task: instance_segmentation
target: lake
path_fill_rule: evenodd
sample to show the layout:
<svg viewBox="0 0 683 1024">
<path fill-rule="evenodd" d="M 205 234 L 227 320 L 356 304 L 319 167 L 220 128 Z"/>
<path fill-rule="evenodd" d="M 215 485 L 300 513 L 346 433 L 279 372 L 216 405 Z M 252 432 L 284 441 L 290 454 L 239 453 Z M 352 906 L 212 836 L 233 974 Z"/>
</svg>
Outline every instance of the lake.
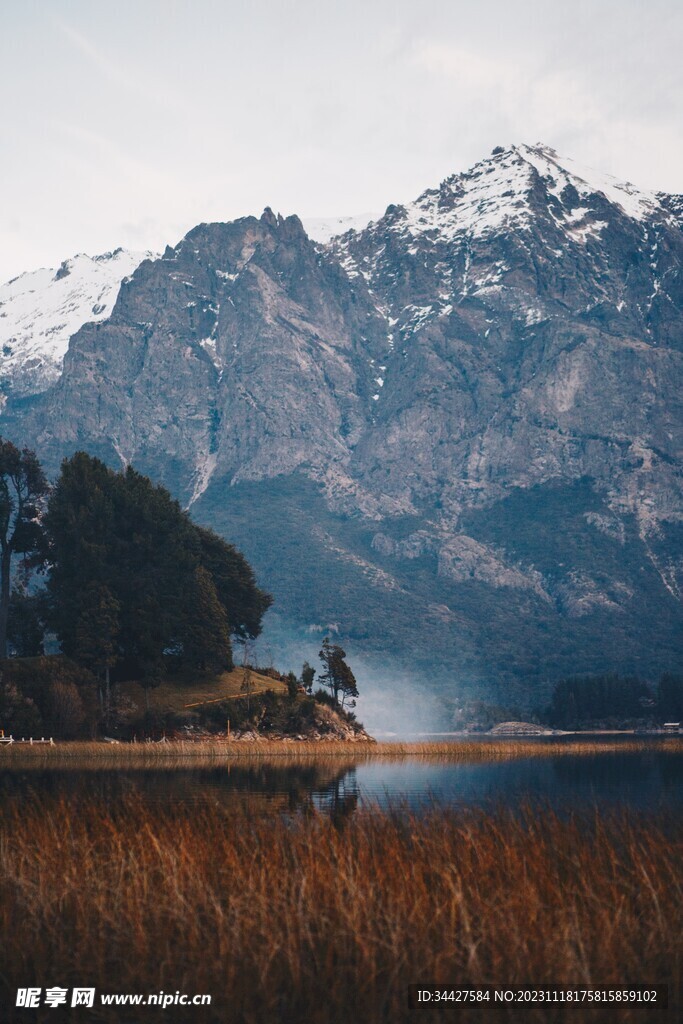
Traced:
<svg viewBox="0 0 683 1024">
<path fill-rule="evenodd" d="M 514 809 L 529 801 L 562 809 L 623 808 L 650 811 L 683 811 L 683 753 L 664 752 L 655 740 L 639 751 L 556 756 L 551 753 L 536 757 L 468 763 L 431 757 L 367 758 L 324 758 L 292 763 L 247 758 L 205 767 L 102 770 L 28 768 L 0 770 L 0 800 L 26 800 L 36 792 L 49 796 L 61 796 L 77 805 L 86 796 L 103 796 L 110 800 L 135 793 L 152 802 L 176 802 L 185 806 L 204 798 L 265 813 L 316 809 L 332 813 L 351 813 L 359 806 L 402 804 L 418 811 L 434 802 L 451 806 L 492 808 L 500 805 Z"/>
</svg>

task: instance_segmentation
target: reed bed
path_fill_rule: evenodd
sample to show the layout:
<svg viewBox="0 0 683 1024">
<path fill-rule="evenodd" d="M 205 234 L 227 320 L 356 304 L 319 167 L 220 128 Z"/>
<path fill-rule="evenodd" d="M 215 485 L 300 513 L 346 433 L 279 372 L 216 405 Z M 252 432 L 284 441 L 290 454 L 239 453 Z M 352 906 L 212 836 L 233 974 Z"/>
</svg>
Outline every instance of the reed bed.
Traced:
<svg viewBox="0 0 683 1024">
<path fill-rule="evenodd" d="M 681 822 L 627 815 L 562 818 L 527 807 L 522 814 L 437 810 L 415 817 L 404 808 L 389 812 L 363 811 L 339 822 L 318 814 L 291 818 L 236 817 L 209 803 L 173 809 L 131 798 L 109 805 L 95 798 L 78 804 L 77 812 L 67 801 L 41 798 L 0 808 L 0 926 L 4 942 L 3 981 L 8 985 L 94 985 L 102 992 L 158 992 L 211 993 L 213 1007 L 131 1013 L 75 1010 L 72 1020 L 207 1021 L 225 1024 L 401 1024 L 405 1021 L 483 1020 L 614 1022 L 643 1020 L 643 1010 L 615 1007 L 475 1008 L 462 1016 L 455 1007 L 409 1012 L 406 992 L 409 983 L 591 986 L 668 983 L 673 997 L 682 965 L 683 890 L 680 870 L 683 834 Z M 20 1011 L 21 1019 L 55 1020 L 56 1014 Z M 654 1013 L 656 1020 L 676 1019 L 665 1013 Z"/>
<path fill-rule="evenodd" d="M 255 741 L 173 741 L 162 743 L 59 742 L 54 746 L 17 744 L 0 748 L 0 768 L 76 768 L 80 769 L 115 768 L 185 768 L 204 763 L 216 764 L 245 759 L 286 761 L 290 763 L 315 759 L 353 759 L 357 761 L 372 759 L 433 758 L 455 762 L 483 762 L 535 757 L 548 757 L 646 752 L 652 750 L 679 755 L 683 753 L 683 737 L 666 737 L 619 739 L 607 736 L 599 740 L 568 737 L 557 738 L 481 740 L 469 739 L 447 742 L 376 742 L 259 740 Z"/>
</svg>

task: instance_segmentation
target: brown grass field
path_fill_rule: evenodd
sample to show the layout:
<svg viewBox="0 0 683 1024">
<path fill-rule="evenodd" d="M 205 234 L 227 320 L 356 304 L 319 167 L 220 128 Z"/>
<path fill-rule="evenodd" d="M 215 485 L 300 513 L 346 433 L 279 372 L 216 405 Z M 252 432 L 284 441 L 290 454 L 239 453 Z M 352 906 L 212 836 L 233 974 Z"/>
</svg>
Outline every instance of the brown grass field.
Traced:
<svg viewBox="0 0 683 1024">
<path fill-rule="evenodd" d="M 457 1008 L 408 1010 L 407 984 L 428 982 L 470 988 L 481 984 L 584 987 L 668 983 L 673 999 L 682 974 L 682 822 L 634 816 L 563 818 L 528 808 L 520 815 L 439 810 L 417 817 L 406 812 L 361 811 L 339 823 L 317 814 L 292 818 L 236 816 L 211 803 L 170 808 L 126 798 L 109 806 L 93 798 L 76 807 L 61 799 L 35 797 L 31 802 L 0 807 L 0 925 L 3 942 L 2 983 L 11 990 L 6 1005 L 11 1007 L 16 985 L 94 985 L 102 992 L 210 993 L 213 1008 L 122 1011 L 74 1011 L 69 1020 L 166 1021 L 329 1024 L 401 1024 L 405 1021 L 677 1021 L 676 1014 L 617 1007 L 474 1008 L 461 1014 Z M 62 1020 L 57 1011 L 10 1011 L 2 1020 Z"/>
<path fill-rule="evenodd" d="M 456 762 L 500 761 L 520 758 L 577 755 L 602 755 L 644 752 L 651 750 L 680 756 L 683 752 L 683 737 L 616 739 L 607 736 L 599 740 L 570 737 L 556 739 L 465 739 L 454 742 L 402 742 L 380 743 L 333 741 L 312 742 L 279 740 L 229 741 L 225 739 L 155 743 L 58 742 L 55 746 L 17 744 L 0 748 L 0 769 L 56 768 L 61 769 L 163 768 L 176 769 L 248 759 L 294 762 L 325 759 L 363 760 L 368 759 L 435 758 Z"/>
<path fill-rule="evenodd" d="M 140 708 L 145 708 L 147 700 L 151 709 L 163 712 L 182 712 L 191 706 L 222 699 L 231 698 L 243 693 L 244 669 L 238 667 L 229 672 L 225 672 L 202 680 L 193 675 L 188 679 L 165 679 L 160 685 L 145 692 L 138 683 L 130 682 L 120 684 L 119 689 L 122 695 L 131 699 Z M 286 692 L 286 684 L 253 670 L 249 670 L 249 687 L 252 695 L 270 690 L 280 694 Z"/>
</svg>

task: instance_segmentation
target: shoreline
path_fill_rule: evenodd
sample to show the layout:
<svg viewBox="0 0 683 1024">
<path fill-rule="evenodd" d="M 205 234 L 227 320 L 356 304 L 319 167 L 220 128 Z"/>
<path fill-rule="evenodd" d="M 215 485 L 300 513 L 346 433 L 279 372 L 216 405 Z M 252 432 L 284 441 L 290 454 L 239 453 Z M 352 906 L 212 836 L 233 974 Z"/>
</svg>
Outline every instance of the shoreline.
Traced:
<svg viewBox="0 0 683 1024">
<path fill-rule="evenodd" d="M 0 770 L 36 768 L 160 768 L 176 769 L 209 763 L 213 765 L 238 761 L 383 760 L 414 758 L 470 763 L 540 757 L 589 756 L 656 751 L 674 755 L 683 755 L 683 737 L 658 734 L 621 739 L 576 739 L 581 733 L 555 737 L 490 738 L 455 742 L 399 742 L 266 740 L 169 741 L 158 743 L 115 743 L 100 741 L 68 741 L 47 745 L 11 745 L 0 749 Z"/>
</svg>

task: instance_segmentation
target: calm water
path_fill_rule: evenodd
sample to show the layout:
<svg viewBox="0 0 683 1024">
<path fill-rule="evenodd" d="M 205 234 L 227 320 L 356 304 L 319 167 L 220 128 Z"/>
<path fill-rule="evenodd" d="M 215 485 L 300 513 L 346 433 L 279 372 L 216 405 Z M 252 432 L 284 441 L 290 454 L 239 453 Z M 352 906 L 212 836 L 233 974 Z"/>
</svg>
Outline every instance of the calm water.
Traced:
<svg viewBox="0 0 683 1024">
<path fill-rule="evenodd" d="M 331 760 L 288 766 L 252 762 L 200 769 L 113 771 L 0 771 L 0 800 L 29 800 L 32 791 L 64 796 L 76 803 L 87 794 L 112 798 L 137 792 L 154 802 L 177 802 L 185 805 L 206 798 L 270 813 L 312 808 L 333 812 L 350 812 L 362 804 L 407 804 L 415 809 L 435 802 L 452 806 L 487 807 L 503 805 L 513 809 L 530 800 L 559 808 L 578 809 L 627 807 L 646 811 L 669 810 L 677 814 L 683 811 L 683 754 L 663 753 L 654 742 L 647 752 L 573 756 L 548 756 L 504 762 L 465 764 L 429 759 L 371 760 L 342 765 Z"/>
</svg>

